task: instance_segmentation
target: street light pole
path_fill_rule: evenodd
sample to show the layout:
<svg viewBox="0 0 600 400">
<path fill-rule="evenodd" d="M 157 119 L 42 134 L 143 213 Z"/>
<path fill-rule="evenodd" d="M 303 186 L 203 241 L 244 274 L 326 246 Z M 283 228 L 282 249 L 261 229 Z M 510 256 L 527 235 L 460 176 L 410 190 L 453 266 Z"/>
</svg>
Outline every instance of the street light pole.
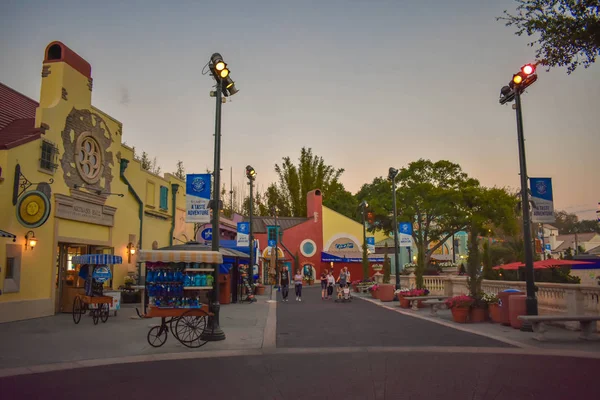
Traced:
<svg viewBox="0 0 600 400">
<path fill-rule="evenodd" d="M 533 253 L 530 214 L 530 205 L 529 203 L 526 160 L 521 101 L 521 88 L 518 86 L 514 88 L 518 141 L 520 169 L 521 187 L 521 195 L 523 219 L 523 229 L 525 249 L 525 267 L 526 289 L 527 293 L 526 302 L 526 309 L 527 315 L 538 315 L 538 305 L 535 291 L 536 291 L 534 280 Z M 532 331 L 531 323 L 523 324 L 521 331 Z"/>
<path fill-rule="evenodd" d="M 253 231 L 253 186 L 254 178 L 249 176 L 250 193 L 249 212 L 249 258 L 250 256 L 248 267 L 248 280 L 251 288 L 253 284 L 253 264 L 254 260 Z"/>
<path fill-rule="evenodd" d="M 367 251 L 366 228 L 366 208 L 368 207 L 368 203 L 363 200 L 361 203 L 362 213 L 363 235 L 363 261 L 362 259 L 363 267 L 363 278 L 365 281 L 368 277 L 368 260 Z"/>
<path fill-rule="evenodd" d="M 222 83 L 217 81 L 215 94 L 216 102 L 215 131 L 214 158 L 213 183 L 212 220 L 212 251 L 220 252 L 220 233 L 219 229 L 220 223 L 220 171 L 221 141 L 221 117 L 222 95 Z M 211 308 L 214 316 L 209 316 L 207 333 L 203 335 L 203 339 L 209 341 L 217 341 L 225 339 L 225 334 L 221 328 L 219 322 L 220 304 L 219 300 L 220 294 L 220 265 L 215 265 L 213 294 Z"/>
<path fill-rule="evenodd" d="M 394 243 L 395 265 L 395 289 L 398 290 L 400 289 L 400 274 L 399 245 L 398 230 L 397 213 L 396 190 L 396 184 L 395 180 L 398 174 L 398 170 L 390 166 L 389 173 L 389 178 L 392 182 L 393 206 L 393 221 Z"/>
</svg>

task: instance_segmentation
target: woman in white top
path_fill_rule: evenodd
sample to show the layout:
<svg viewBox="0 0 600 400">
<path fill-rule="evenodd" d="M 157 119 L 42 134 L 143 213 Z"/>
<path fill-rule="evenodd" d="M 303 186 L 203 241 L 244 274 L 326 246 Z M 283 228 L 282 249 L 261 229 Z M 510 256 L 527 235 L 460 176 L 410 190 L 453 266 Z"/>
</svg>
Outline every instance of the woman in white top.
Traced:
<svg viewBox="0 0 600 400">
<path fill-rule="evenodd" d="M 333 269 L 332 270 L 327 276 L 327 299 L 331 298 L 333 294 L 333 290 L 335 283 L 335 281 Z"/>
</svg>

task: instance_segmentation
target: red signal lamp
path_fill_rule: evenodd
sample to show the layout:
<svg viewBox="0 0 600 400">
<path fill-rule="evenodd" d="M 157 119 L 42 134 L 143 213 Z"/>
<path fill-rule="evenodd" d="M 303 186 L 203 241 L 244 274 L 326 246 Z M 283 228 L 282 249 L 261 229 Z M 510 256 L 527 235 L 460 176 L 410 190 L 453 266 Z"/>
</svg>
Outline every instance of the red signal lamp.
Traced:
<svg viewBox="0 0 600 400">
<path fill-rule="evenodd" d="M 527 76 L 531 75 L 531 74 L 535 73 L 535 66 L 530 64 L 525 64 L 521 69 L 522 72 Z"/>
</svg>

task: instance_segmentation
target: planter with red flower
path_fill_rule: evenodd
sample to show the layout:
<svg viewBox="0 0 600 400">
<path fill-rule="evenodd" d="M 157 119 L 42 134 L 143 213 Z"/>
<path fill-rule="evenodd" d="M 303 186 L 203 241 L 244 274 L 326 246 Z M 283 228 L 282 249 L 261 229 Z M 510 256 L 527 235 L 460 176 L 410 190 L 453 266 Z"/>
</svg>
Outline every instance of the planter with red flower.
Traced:
<svg viewBox="0 0 600 400">
<path fill-rule="evenodd" d="M 401 307 L 407 303 L 404 302 L 408 301 L 412 306 L 411 308 L 416 311 L 419 308 L 423 308 L 422 300 L 415 298 L 421 297 L 428 296 L 430 292 L 425 288 L 421 289 L 411 289 L 406 292 L 402 293 L 403 299 L 399 301 L 401 302 Z"/>
<path fill-rule="evenodd" d="M 455 296 L 446 300 L 446 306 L 451 310 L 454 321 L 460 323 L 465 323 L 468 321 L 471 307 L 475 301 L 472 296 L 464 295 L 458 295 L 460 296 Z"/>
<path fill-rule="evenodd" d="M 379 285 L 377 284 L 375 284 L 371 286 L 370 285 L 369 289 L 368 289 L 371 294 L 372 298 L 378 299 L 378 293 Z"/>
<path fill-rule="evenodd" d="M 398 298 L 400 305 L 401 308 L 409 308 L 410 306 L 410 301 L 404 298 L 409 295 L 408 294 L 410 291 L 410 289 L 399 289 L 394 292 L 394 293 Z"/>
</svg>

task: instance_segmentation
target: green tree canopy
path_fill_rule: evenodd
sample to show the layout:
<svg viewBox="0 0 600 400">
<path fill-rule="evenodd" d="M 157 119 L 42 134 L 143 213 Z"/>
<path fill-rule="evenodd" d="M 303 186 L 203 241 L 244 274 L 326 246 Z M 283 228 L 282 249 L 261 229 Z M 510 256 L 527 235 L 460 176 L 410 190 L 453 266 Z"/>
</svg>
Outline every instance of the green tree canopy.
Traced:
<svg viewBox="0 0 600 400">
<path fill-rule="evenodd" d="M 504 10 L 504 16 L 497 19 L 505 21 L 506 26 L 514 26 L 516 30 L 515 34 L 519 36 L 524 34 L 537 37 L 529 45 L 536 48 L 536 57 L 544 65 L 551 67 L 561 67 L 566 66 L 569 74 L 582 64 L 586 68 L 595 62 L 596 58 L 600 52 L 600 4 L 598 0 L 515 0 L 518 4 L 514 15 Z"/>
<path fill-rule="evenodd" d="M 284 157 L 281 165 L 275 164 L 275 171 L 278 176 L 278 182 L 270 185 L 265 194 L 267 206 L 271 208 L 276 205 L 280 216 L 306 217 L 307 213 L 306 194 L 315 189 L 320 189 L 323 196 L 323 204 L 347 216 L 351 216 L 356 212 L 352 196 L 339 181 L 344 169 L 337 169 L 330 165 L 326 164 L 323 158 L 314 154 L 311 148 L 302 147 L 298 165 L 294 164 L 290 157 Z"/>
</svg>

